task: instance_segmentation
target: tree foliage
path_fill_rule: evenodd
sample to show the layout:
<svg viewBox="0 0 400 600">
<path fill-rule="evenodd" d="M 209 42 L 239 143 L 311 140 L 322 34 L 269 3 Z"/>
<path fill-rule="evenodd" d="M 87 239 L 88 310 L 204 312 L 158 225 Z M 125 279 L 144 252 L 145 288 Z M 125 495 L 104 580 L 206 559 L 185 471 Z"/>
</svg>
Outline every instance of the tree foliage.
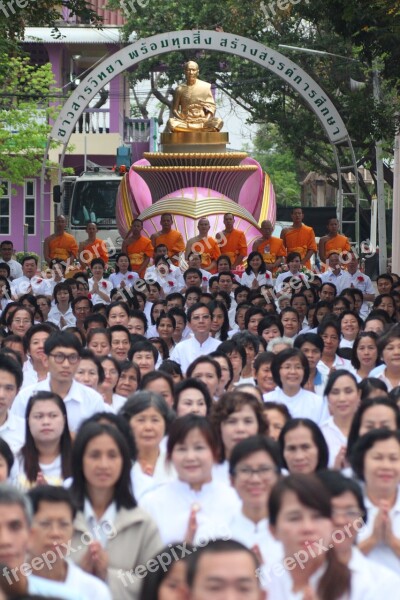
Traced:
<svg viewBox="0 0 400 600">
<path fill-rule="evenodd" d="M 186 29 L 214 29 L 222 27 L 225 31 L 245 36 L 280 50 L 279 43 L 321 50 L 358 59 L 357 63 L 331 57 L 290 52 L 291 57 L 318 82 L 339 110 L 351 136 L 359 165 L 370 169 L 375 174 L 375 139 L 382 139 L 386 157 L 391 157 L 396 123 L 396 113 L 400 111 L 398 96 L 400 76 L 399 46 L 400 16 L 400 0 L 325 0 L 304 0 L 299 3 L 287 3 L 287 10 L 278 10 L 277 3 L 261 2 L 249 3 L 242 0 L 226 0 L 220 3 L 204 0 L 200 3 L 190 0 L 140 3 L 132 0 L 132 11 L 125 27 L 125 36 L 136 32 L 138 39 L 166 31 Z M 294 156 L 299 156 L 309 168 L 329 176 L 335 170 L 332 151 L 316 118 L 303 103 L 297 94 L 260 66 L 229 55 L 201 50 L 169 53 L 141 63 L 131 75 L 132 86 L 152 75 L 152 91 L 159 101 L 170 107 L 172 90 L 182 78 L 182 67 L 185 60 L 192 59 L 199 61 L 202 78 L 213 82 L 225 93 L 248 110 L 249 120 L 256 123 L 273 125 L 278 128 L 282 144 Z M 374 66 L 379 66 L 382 91 L 381 101 L 373 101 L 372 70 Z M 354 92 L 350 88 L 350 78 L 365 83 L 364 88 Z M 385 179 L 392 185 L 391 169 L 385 168 Z M 366 199 L 371 197 L 368 187 L 361 182 Z M 109 0 L 112 7 L 120 6 L 121 0 Z M 349 157 L 343 157 L 348 164 Z"/>
<path fill-rule="evenodd" d="M 2 92 L 0 100 L 0 179 L 10 180 L 14 184 L 23 184 L 24 178 L 37 176 L 40 171 L 44 149 L 50 129 L 49 118 L 54 117 L 54 111 L 49 105 L 49 90 L 53 88 L 54 81 L 50 63 L 40 67 L 31 66 L 28 58 L 0 55 L 0 61 L 7 61 L 8 67 L 7 72 L 0 71 L 0 88 Z"/>
</svg>

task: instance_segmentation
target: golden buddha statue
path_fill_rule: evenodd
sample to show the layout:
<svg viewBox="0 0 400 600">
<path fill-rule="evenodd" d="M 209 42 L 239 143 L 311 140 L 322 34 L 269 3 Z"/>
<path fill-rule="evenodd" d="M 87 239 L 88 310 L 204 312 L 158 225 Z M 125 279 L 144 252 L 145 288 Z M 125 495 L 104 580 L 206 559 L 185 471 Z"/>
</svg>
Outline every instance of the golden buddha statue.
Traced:
<svg viewBox="0 0 400 600">
<path fill-rule="evenodd" d="M 186 132 L 195 131 L 216 132 L 220 131 L 223 125 L 223 121 L 215 116 L 216 106 L 214 99 L 211 92 L 211 84 L 198 79 L 199 67 L 197 63 L 193 61 L 189 61 L 185 65 L 186 84 L 182 84 L 175 90 L 172 109 L 172 116 L 168 122 L 166 131 L 171 132 Z"/>
</svg>

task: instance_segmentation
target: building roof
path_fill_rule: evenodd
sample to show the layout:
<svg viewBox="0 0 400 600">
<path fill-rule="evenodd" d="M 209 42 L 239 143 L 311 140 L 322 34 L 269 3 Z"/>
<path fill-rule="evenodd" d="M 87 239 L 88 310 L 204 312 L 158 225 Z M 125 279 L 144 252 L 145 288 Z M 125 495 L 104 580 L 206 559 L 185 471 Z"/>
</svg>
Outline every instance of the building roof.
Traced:
<svg viewBox="0 0 400 600">
<path fill-rule="evenodd" d="M 25 28 L 24 42 L 35 43 L 74 44 L 114 44 L 127 43 L 122 41 L 121 30 L 119 27 L 104 27 L 102 30 L 91 27 L 79 26 L 73 27 L 59 27 L 60 37 L 53 33 L 51 28 L 43 27 L 29 27 Z M 136 34 L 131 34 L 129 41 L 130 43 L 136 40 Z"/>
</svg>

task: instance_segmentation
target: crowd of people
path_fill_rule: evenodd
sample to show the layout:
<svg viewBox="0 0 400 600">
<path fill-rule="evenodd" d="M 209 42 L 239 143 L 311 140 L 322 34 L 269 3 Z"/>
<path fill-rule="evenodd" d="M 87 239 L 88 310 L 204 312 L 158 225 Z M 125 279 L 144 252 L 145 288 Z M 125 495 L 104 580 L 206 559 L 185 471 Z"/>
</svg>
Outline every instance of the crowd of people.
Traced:
<svg viewBox="0 0 400 600">
<path fill-rule="evenodd" d="M 400 597 L 400 278 L 394 274 L 380 274 L 375 286 L 360 268 L 358 257 L 333 218 L 328 223 L 328 233 L 316 244 L 313 228 L 304 225 L 302 208 L 293 208 L 293 224 L 276 239 L 271 222 L 264 221 L 250 250 L 231 213 L 224 216 L 224 229 L 211 238 L 208 218 L 198 220 L 199 234 L 184 244 L 181 234 L 173 228 L 173 215 L 162 214 L 160 231 L 149 238 L 143 234 L 143 223 L 136 218 L 117 256 L 111 257 L 93 222 L 87 225 L 88 239 L 79 245 L 65 230 L 65 217 L 57 217 L 55 233 L 45 241 L 46 269 L 39 272 L 36 255 L 24 255 L 21 265 L 12 258 L 14 250 L 11 240 L 0 243 L 0 597 L 44 597 L 86 600 L 96 594 L 99 600 L 377 600 Z M 323 264 L 321 271 L 312 269 L 317 252 Z M 80 269 L 68 270 L 70 260 L 78 261 Z"/>
</svg>

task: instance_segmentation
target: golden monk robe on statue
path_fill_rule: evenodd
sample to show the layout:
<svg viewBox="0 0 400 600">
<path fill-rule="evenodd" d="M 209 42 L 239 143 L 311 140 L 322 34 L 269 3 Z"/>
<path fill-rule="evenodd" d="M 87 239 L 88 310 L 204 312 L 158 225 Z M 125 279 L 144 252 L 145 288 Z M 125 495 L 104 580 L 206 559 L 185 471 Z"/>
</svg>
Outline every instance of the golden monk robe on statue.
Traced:
<svg viewBox="0 0 400 600">
<path fill-rule="evenodd" d="M 211 92 L 211 84 L 198 79 L 199 69 L 197 62 L 189 61 L 185 65 L 186 84 L 179 85 L 174 94 L 172 110 L 172 116 L 169 120 L 167 126 L 167 132 L 185 132 L 196 131 L 215 132 L 220 131 L 223 125 L 223 121 L 215 116 L 216 106 L 214 99 Z"/>
</svg>

